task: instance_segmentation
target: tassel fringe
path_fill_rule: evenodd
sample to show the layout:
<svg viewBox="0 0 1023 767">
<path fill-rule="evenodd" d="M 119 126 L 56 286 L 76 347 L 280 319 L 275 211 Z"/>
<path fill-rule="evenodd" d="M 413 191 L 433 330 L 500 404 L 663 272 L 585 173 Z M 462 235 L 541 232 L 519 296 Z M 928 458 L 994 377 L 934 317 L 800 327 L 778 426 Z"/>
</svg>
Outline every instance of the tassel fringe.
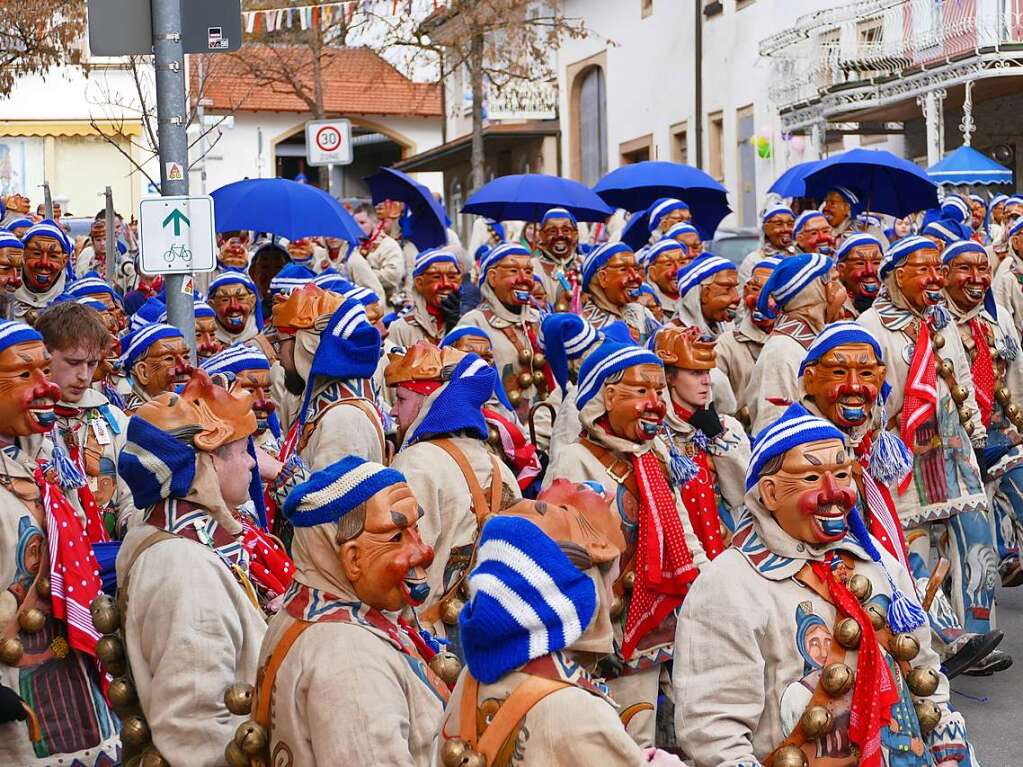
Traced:
<svg viewBox="0 0 1023 767">
<path fill-rule="evenodd" d="M 699 469 L 690 457 L 684 454 L 677 449 L 669 437 L 669 471 L 671 483 L 674 487 L 678 488 L 682 487 L 698 475 Z"/>
<path fill-rule="evenodd" d="M 53 445 L 51 457 L 51 464 L 57 475 L 57 483 L 62 490 L 68 490 L 82 488 L 86 483 L 86 477 L 72 459 L 56 424 L 51 430 L 51 438 Z"/>
</svg>

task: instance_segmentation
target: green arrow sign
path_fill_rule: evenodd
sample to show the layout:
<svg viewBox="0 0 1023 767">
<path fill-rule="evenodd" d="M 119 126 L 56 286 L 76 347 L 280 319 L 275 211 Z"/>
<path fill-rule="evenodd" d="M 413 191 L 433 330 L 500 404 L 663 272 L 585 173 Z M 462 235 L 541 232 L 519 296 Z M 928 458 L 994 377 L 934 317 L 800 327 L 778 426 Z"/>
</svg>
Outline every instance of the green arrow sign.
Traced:
<svg viewBox="0 0 1023 767">
<path fill-rule="evenodd" d="M 162 228 L 167 228 L 169 224 L 173 223 L 175 236 L 180 236 L 182 223 L 186 226 L 190 226 L 190 220 L 180 209 L 174 208 L 162 222 Z"/>
</svg>

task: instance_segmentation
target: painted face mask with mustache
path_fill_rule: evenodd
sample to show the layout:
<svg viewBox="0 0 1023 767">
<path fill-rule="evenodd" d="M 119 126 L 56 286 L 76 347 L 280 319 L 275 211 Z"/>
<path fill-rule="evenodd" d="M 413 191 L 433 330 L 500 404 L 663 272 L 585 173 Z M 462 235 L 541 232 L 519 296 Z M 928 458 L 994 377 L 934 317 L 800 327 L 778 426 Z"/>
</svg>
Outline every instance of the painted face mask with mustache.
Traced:
<svg viewBox="0 0 1023 767">
<path fill-rule="evenodd" d="M 155 397 L 161 393 L 173 391 L 176 386 L 185 384 L 190 380 L 193 369 L 189 361 L 189 350 L 183 338 L 165 338 L 157 341 L 150 346 L 143 358 L 134 364 L 131 373 L 137 385 L 151 397 Z"/>
<path fill-rule="evenodd" d="M 505 306 L 516 311 L 530 303 L 534 283 L 532 261 L 528 256 L 520 255 L 509 255 L 499 261 L 488 270 L 486 279 L 498 300 Z"/>
<path fill-rule="evenodd" d="M 24 284 L 31 290 L 37 292 L 44 292 L 52 288 L 59 278 L 67 263 L 68 255 L 61 244 L 54 237 L 36 236 L 31 238 L 25 247 L 23 267 Z"/>
<path fill-rule="evenodd" d="M 763 505 L 772 515 L 777 524 L 792 538 L 815 546 L 831 543 L 842 539 L 848 531 L 847 515 L 854 507 L 857 497 L 852 470 L 852 456 L 838 439 L 828 439 L 798 445 L 784 453 L 779 467 L 775 472 L 762 476 L 758 483 L 758 488 Z"/>
<path fill-rule="evenodd" d="M 880 288 L 879 270 L 882 258 L 881 249 L 872 243 L 855 247 L 838 263 L 837 268 L 839 278 L 853 300 L 854 305 L 861 313 L 870 307 Z"/>
<path fill-rule="evenodd" d="M 804 388 L 824 417 L 842 429 L 846 430 L 865 424 L 871 416 L 886 375 L 886 367 L 877 357 L 872 347 L 864 343 L 851 343 L 838 346 L 828 351 L 814 364 L 807 366 L 803 374 Z"/>
<path fill-rule="evenodd" d="M 943 293 L 945 271 L 937 249 L 927 247 L 918 250 L 909 255 L 906 261 L 894 271 L 896 284 L 910 305 L 916 312 L 921 313 L 930 307 L 942 303 L 944 298 Z"/>
<path fill-rule="evenodd" d="M 228 332 L 234 334 L 241 333 L 245 328 L 251 315 L 255 309 L 256 301 L 256 296 L 242 284 L 229 284 L 218 288 L 214 294 L 210 296 L 209 302 L 216 313 L 218 323 Z"/>
<path fill-rule="evenodd" d="M 954 257 L 947 266 L 947 273 L 945 283 L 945 293 L 958 308 L 967 311 L 979 305 L 984 299 L 985 294 L 992 284 L 992 274 L 989 260 L 986 253 L 976 252 L 968 252 Z"/>
<path fill-rule="evenodd" d="M 797 246 L 803 253 L 821 253 L 828 256 L 833 252 L 834 238 L 832 230 L 826 218 L 815 215 L 806 222 L 795 237 Z"/>
<path fill-rule="evenodd" d="M 635 443 L 645 442 L 654 438 L 660 430 L 666 414 L 666 408 L 662 396 L 666 381 L 663 366 L 651 364 L 642 364 L 627 368 L 619 382 L 606 384 L 603 393 L 604 404 L 611 432 L 616 436 Z"/>
<path fill-rule="evenodd" d="M 769 268 L 754 269 L 750 279 L 743 285 L 743 301 L 754 325 L 766 333 L 770 333 L 773 328 L 775 321 L 773 317 L 768 317 L 757 309 L 757 302 L 762 289 L 771 273 Z M 772 297 L 768 299 L 770 307 L 776 310 L 776 303 Z"/>
<path fill-rule="evenodd" d="M 55 422 L 54 406 L 61 397 L 61 388 L 48 380 L 50 357 L 42 341 L 29 341 L 15 344 L 0 352 L 0 433 L 9 437 L 26 436 L 47 432 Z"/>
</svg>

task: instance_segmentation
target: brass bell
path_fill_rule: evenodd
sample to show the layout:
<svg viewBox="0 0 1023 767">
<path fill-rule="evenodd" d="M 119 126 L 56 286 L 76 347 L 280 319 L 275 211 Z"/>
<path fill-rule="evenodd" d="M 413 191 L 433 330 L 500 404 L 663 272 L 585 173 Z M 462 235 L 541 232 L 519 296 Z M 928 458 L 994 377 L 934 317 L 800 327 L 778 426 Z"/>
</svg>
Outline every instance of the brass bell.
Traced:
<svg viewBox="0 0 1023 767">
<path fill-rule="evenodd" d="M 966 387 L 961 384 L 958 384 L 951 388 L 950 393 L 953 400 L 957 405 L 963 402 L 967 399 L 968 393 Z"/>
<path fill-rule="evenodd" d="M 968 436 L 972 436 L 976 428 L 975 424 L 971 420 L 967 420 L 962 423 L 963 429 Z"/>
<path fill-rule="evenodd" d="M 851 617 L 843 618 L 835 627 L 834 634 L 835 640 L 843 647 L 847 649 L 853 649 L 857 648 L 860 642 L 862 634 L 861 626 Z"/>
<path fill-rule="evenodd" d="M 250 767 L 251 762 L 248 756 L 244 754 L 236 743 L 232 741 L 226 745 L 224 755 L 227 763 L 229 767 Z"/>
<path fill-rule="evenodd" d="M 16 665 L 21 659 L 24 652 L 24 648 L 21 640 L 16 637 L 9 637 L 0 640 L 0 661 L 11 666 Z"/>
<path fill-rule="evenodd" d="M 456 597 L 452 596 L 442 601 L 440 608 L 440 614 L 442 622 L 452 626 L 458 623 L 459 616 L 464 606 L 464 602 Z"/>
<path fill-rule="evenodd" d="M 139 763 L 140 767 L 170 767 L 170 764 L 154 746 L 150 746 L 142 755 Z"/>
<path fill-rule="evenodd" d="M 18 614 L 18 622 L 21 629 L 30 634 L 36 633 L 42 629 L 46 622 L 46 617 L 44 613 L 37 608 L 30 608 Z"/>
<path fill-rule="evenodd" d="M 121 739 L 124 744 L 133 748 L 140 748 L 151 740 L 150 728 L 143 717 L 136 715 L 125 718 L 122 722 Z"/>
<path fill-rule="evenodd" d="M 925 667 L 918 667 L 911 670 L 907 675 L 906 680 L 911 692 L 915 695 L 922 697 L 931 696 L 936 690 L 940 681 L 940 677 L 933 669 Z"/>
<path fill-rule="evenodd" d="M 535 370 L 532 375 L 532 380 L 535 385 L 541 385 L 546 382 L 546 378 L 542 370 Z"/>
<path fill-rule="evenodd" d="M 459 764 L 459 767 L 487 767 L 487 761 L 484 755 L 475 751 L 469 750 L 463 756 Z"/>
<path fill-rule="evenodd" d="M 912 634 L 906 633 L 901 633 L 894 636 L 892 640 L 889 648 L 893 656 L 902 661 L 911 661 L 917 656 L 920 650 L 920 646 L 918 641 Z"/>
<path fill-rule="evenodd" d="M 123 710 L 131 706 L 137 702 L 137 692 L 131 680 L 126 677 L 119 677 L 112 680 L 108 688 L 108 697 L 115 710 Z"/>
<path fill-rule="evenodd" d="M 794 745 L 790 745 L 782 748 L 775 752 L 773 763 L 773 767 L 808 767 L 808 761 L 806 756 L 800 748 Z"/>
<path fill-rule="evenodd" d="M 1008 405 L 1011 400 L 1011 394 L 1008 388 L 1004 386 L 1000 386 L 995 391 L 994 395 L 997 402 L 1003 406 Z"/>
<path fill-rule="evenodd" d="M 524 364 L 529 363 L 533 356 L 532 350 L 527 348 L 528 349 L 521 349 L 518 354 L 518 358 L 520 362 Z"/>
<path fill-rule="evenodd" d="M 513 408 L 518 406 L 522 398 L 522 395 L 520 391 L 516 389 L 507 390 L 507 394 L 509 402 L 513 407 Z"/>
<path fill-rule="evenodd" d="M 51 582 L 48 576 L 43 575 L 36 580 L 35 587 L 37 594 L 42 597 L 49 597 L 51 593 Z"/>
<path fill-rule="evenodd" d="M 501 440 L 500 434 L 498 430 L 495 426 L 488 424 L 487 430 L 488 432 L 487 440 L 488 444 L 495 446 L 500 444 Z"/>
<path fill-rule="evenodd" d="M 821 678 L 821 684 L 824 690 L 831 696 L 836 697 L 843 695 L 853 688 L 854 680 L 854 675 L 852 669 L 847 665 L 843 663 L 831 663 L 823 668 Z"/>
<path fill-rule="evenodd" d="M 1012 421 L 1019 419 L 1023 412 L 1018 404 L 1012 403 L 1005 407 L 1005 415 Z"/>
<path fill-rule="evenodd" d="M 120 628 L 120 616 L 119 611 L 114 600 L 106 595 L 101 595 L 94 600 L 90 606 L 90 611 L 94 627 L 102 634 L 112 634 Z"/>
<path fill-rule="evenodd" d="M 541 353 L 536 353 L 533 359 L 533 363 L 535 367 L 539 368 L 543 367 L 546 363 L 545 356 Z"/>
<path fill-rule="evenodd" d="M 887 617 L 886 612 L 879 604 L 872 603 L 866 606 L 866 611 L 871 621 L 872 626 L 876 632 L 883 629 L 887 622 Z"/>
<path fill-rule="evenodd" d="M 258 723 L 252 720 L 248 720 L 240 725 L 235 732 L 234 741 L 239 747 L 243 753 L 250 757 L 259 755 L 266 749 L 268 741 L 266 729 Z"/>
<path fill-rule="evenodd" d="M 558 301 L 555 305 L 555 310 L 560 313 L 568 312 L 570 310 L 570 306 L 568 302 L 564 301 Z"/>
<path fill-rule="evenodd" d="M 430 660 L 428 664 L 430 668 L 444 683 L 450 687 L 454 685 L 462 668 L 462 664 L 456 655 L 450 652 L 442 651 L 434 655 Z"/>
<path fill-rule="evenodd" d="M 852 594 L 862 603 L 869 599 L 872 593 L 872 585 L 869 579 L 865 576 L 861 574 L 855 574 L 848 580 L 847 587 Z"/>
<path fill-rule="evenodd" d="M 124 647 L 119 637 L 112 635 L 107 635 L 100 638 L 96 644 L 96 654 L 100 661 L 110 670 L 110 666 L 124 660 Z"/>
<path fill-rule="evenodd" d="M 613 598 L 610 609 L 610 615 L 614 620 L 621 616 L 624 611 L 625 604 L 622 598 L 617 596 Z"/>
<path fill-rule="evenodd" d="M 803 731 L 809 738 L 814 739 L 821 737 L 831 729 L 833 722 L 833 717 L 831 711 L 825 707 L 820 705 L 814 705 L 807 708 L 804 712 L 800 720 Z"/>
<path fill-rule="evenodd" d="M 636 575 L 634 570 L 630 570 L 623 578 L 623 585 L 626 591 L 632 591 L 635 583 Z"/>
<path fill-rule="evenodd" d="M 517 383 L 521 389 L 527 389 L 533 384 L 533 376 L 531 372 L 527 371 L 521 371 L 517 377 Z"/>
<path fill-rule="evenodd" d="M 253 686 L 245 683 L 236 683 L 227 688 L 224 695 L 224 701 L 227 708 L 233 715 L 244 716 L 250 715 L 253 701 L 254 691 Z"/>
<path fill-rule="evenodd" d="M 954 366 L 950 359 L 940 359 L 942 360 L 938 363 L 937 372 L 942 378 L 948 378 L 954 375 Z"/>
<path fill-rule="evenodd" d="M 468 750 L 468 744 L 463 740 L 459 738 L 455 738 L 444 741 L 440 749 L 440 759 L 443 767 L 460 767 L 462 758 Z"/>
<path fill-rule="evenodd" d="M 940 332 L 936 333 L 932 336 L 932 344 L 934 349 L 939 350 L 943 348 L 945 344 L 945 338 Z"/>
<path fill-rule="evenodd" d="M 937 726 L 941 719 L 941 713 L 937 706 L 931 701 L 924 700 L 916 703 L 914 707 L 919 722 L 922 735 L 925 737 Z"/>
</svg>

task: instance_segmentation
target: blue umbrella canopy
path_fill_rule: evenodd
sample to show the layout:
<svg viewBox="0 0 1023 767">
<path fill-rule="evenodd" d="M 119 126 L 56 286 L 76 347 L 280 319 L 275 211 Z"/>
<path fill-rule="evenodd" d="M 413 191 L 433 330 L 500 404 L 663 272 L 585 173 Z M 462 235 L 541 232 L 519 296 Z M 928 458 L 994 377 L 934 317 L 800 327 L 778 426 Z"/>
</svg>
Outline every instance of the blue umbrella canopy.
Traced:
<svg viewBox="0 0 1023 767">
<path fill-rule="evenodd" d="M 648 227 L 649 218 L 645 210 L 631 215 L 624 227 L 621 234 L 621 241 L 630 246 L 635 251 L 647 244 L 650 238 L 650 233 Z"/>
<path fill-rule="evenodd" d="M 927 173 L 936 183 L 969 186 L 992 184 L 1012 184 L 1012 170 L 1001 165 L 986 155 L 968 146 L 961 146 L 937 163 L 927 169 Z"/>
<path fill-rule="evenodd" d="M 218 232 L 241 230 L 268 232 L 291 240 L 311 236 L 338 237 L 356 246 L 364 234 L 349 212 L 335 199 L 317 187 L 281 178 L 267 179 L 246 179 L 223 186 L 212 192 L 215 208 L 215 225 Z"/>
<path fill-rule="evenodd" d="M 685 164 L 663 161 L 645 161 L 620 167 L 605 175 L 594 187 L 594 191 L 610 205 L 632 211 L 644 210 L 659 199 L 667 197 L 680 199 L 690 207 L 694 224 L 700 231 L 703 238 L 710 239 L 721 220 L 731 212 L 727 199 L 727 191 L 721 184 L 702 170 Z"/>
<path fill-rule="evenodd" d="M 793 198 L 805 196 L 805 176 L 816 169 L 820 161 L 815 160 L 797 164 L 785 171 L 771 186 L 768 191 L 784 198 Z"/>
<path fill-rule="evenodd" d="M 447 217 L 442 207 L 428 188 L 401 171 L 382 167 L 376 173 L 364 178 L 369 186 L 374 205 L 388 199 L 404 202 L 409 215 L 406 236 L 421 250 L 444 246 L 447 242 Z"/>
<path fill-rule="evenodd" d="M 806 196 L 822 200 L 830 190 L 839 186 L 848 188 L 859 196 L 864 209 L 900 217 L 938 206 L 938 188 L 925 171 L 914 164 L 887 151 L 856 148 L 819 162 L 818 167 L 805 177 Z"/>
<path fill-rule="evenodd" d="M 550 208 L 560 207 L 569 210 L 579 221 L 604 222 L 613 212 L 593 191 L 579 182 L 569 179 L 542 174 L 525 174 L 499 177 L 486 184 L 471 196 L 461 210 L 465 213 L 480 215 L 497 220 L 519 220 L 537 222 Z"/>
</svg>

